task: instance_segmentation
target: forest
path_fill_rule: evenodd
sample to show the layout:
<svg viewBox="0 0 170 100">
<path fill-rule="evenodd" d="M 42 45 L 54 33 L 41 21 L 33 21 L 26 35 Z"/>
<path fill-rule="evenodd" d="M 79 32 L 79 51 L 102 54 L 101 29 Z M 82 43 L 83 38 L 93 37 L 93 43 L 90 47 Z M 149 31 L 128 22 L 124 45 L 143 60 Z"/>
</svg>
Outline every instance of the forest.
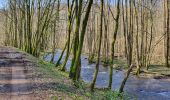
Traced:
<svg viewBox="0 0 170 100">
<path fill-rule="evenodd" d="M 91 95 L 99 90 L 104 91 L 111 91 L 112 94 L 104 96 L 102 100 L 122 100 L 127 99 L 134 100 L 134 98 L 141 100 L 169 100 L 170 98 L 170 40 L 170 0 L 7 0 L 7 1 L 0 11 L 0 21 L 1 25 L 0 40 L 0 45 L 7 47 L 15 47 L 45 62 L 53 65 L 55 70 L 58 70 L 54 73 L 63 73 L 67 74 L 68 80 L 72 81 L 76 88 L 80 88 L 79 84 L 86 84 L 87 88 Z M 119 99 L 113 95 L 117 93 Z M 86 100 L 91 98 L 87 96 Z M 123 95 L 127 93 L 127 97 Z M 59 100 L 57 96 L 55 100 Z M 65 100 L 71 99 L 69 97 Z"/>
</svg>

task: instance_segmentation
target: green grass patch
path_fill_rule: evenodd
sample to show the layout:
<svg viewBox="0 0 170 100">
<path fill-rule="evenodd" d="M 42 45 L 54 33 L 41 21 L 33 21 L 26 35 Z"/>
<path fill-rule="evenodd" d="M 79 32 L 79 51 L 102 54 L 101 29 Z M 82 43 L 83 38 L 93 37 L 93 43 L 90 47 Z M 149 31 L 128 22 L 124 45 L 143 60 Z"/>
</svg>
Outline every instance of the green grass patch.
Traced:
<svg viewBox="0 0 170 100">
<path fill-rule="evenodd" d="M 58 70 L 55 66 L 55 65 L 45 61 L 41 60 L 38 63 L 38 72 L 40 72 L 52 78 L 54 83 L 55 83 L 56 87 L 52 89 L 55 91 L 57 91 L 61 92 L 71 99 L 78 100 L 110 100 L 128 100 L 127 97 L 129 96 L 122 94 L 117 93 L 119 92 L 115 92 L 103 89 L 95 89 L 95 92 L 90 92 L 88 86 L 90 85 L 88 84 L 87 84 L 82 81 L 77 82 L 73 82 L 68 76 L 68 73 L 62 72 Z M 58 100 L 58 97 L 53 95 L 52 100 Z"/>
<path fill-rule="evenodd" d="M 150 72 L 154 72 L 166 75 L 170 75 L 170 68 L 168 68 L 163 65 L 150 65 L 149 70 Z"/>
<path fill-rule="evenodd" d="M 34 62 L 36 62 L 37 66 L 36 66 L 34 71 L 35 73 L 35 75 L 41 76 L 41 82 L 45 82 L 43 83 L 52 86 L 52 88 L 49 88 L 49 91 L 53 91 L 54 92 L 54 96 L 53 94 L 50 99 L 53 100 L 57 100 L 61 99 L 61 100 L 65 99 L 74 100 L 128 100 L 128 96 L 124 94 L 120 94 L 117 92 L 110 91 L 106 89 L 95 89 L 95 92 L 90 92 L 89 85 L 90 84 L 87 84 L 82 81 L 77 82 L 73 82 L 68 76 L 68 73 L 59 71 L 58 68 L 55 67 L 55 65 L 50 63 L 43 60 L 37 59 L 39 58 L 34 57 L 31 55 L 20 50 L 17 51 L 19 51 L 26 55 L 27 58 Z M 117 61 L 114 63 L 118 63 L 120 64 L 122 62 Z M 61 96 L 62 93 L 62 98 Z"/>
</svg>

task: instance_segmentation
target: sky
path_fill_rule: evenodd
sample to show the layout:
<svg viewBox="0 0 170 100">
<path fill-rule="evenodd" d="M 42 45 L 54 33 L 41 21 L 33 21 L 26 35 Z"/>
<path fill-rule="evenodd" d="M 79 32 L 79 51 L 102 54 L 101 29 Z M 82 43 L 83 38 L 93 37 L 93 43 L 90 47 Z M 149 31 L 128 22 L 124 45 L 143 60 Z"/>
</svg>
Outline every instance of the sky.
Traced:
<svg viewBox="0 0 170 100">
<path fill-rule="evenodd" d="M 0 8 L 3 8 L 6 4 L 8 0 L 0 0 Z"/>
</svg>

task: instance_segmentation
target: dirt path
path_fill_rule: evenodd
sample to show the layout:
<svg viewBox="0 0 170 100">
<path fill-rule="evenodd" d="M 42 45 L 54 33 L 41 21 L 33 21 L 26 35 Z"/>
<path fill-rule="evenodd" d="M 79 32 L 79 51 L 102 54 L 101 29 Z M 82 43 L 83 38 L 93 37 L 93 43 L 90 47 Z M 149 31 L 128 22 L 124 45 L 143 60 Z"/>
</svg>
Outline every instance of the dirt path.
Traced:
<svg viewBox="0 0 170 100">
<path fill-rule="evenodd" d="M 33 100 L 34 96 L 32 84 L 32 69 L 33 63 L 26 58 L 26 55 L 25 55 L 20 52 L 19 52 L 15 49 L 7 47 L 0 47 L 0 100 Z"/>
<path fill-rule="evenodd" d="M 53 65 L 47 63 L 28 54 L 21 52 L 18 50 L 14 48 L 10 47 L 4 47 L 0 46 L 0 100 L 57 100 L 73 100 L 70 98 L 76 98 L 78 97 L 76 96 L 81 94 L 76 94 L 76 89 L 71 80 L 60 72 L 55 69 Z"/>
</svg>

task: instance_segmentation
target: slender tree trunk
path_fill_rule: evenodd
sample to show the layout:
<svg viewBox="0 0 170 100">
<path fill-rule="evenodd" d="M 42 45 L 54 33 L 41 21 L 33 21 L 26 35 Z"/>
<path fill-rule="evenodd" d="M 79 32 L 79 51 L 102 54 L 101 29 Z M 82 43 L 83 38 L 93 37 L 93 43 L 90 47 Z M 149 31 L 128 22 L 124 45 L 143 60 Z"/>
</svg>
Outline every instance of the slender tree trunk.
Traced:
<svg viewBox="0 0 170 100">
<path fill-rule="evenodd" d="M 75 69 L 77 71 L 73 71 L 74 69 L 73 69 L 76 57 L 76 51 L 78 50 L 79 40 L 79 31 L 80 29 L 81 15 L 83 3 L 83 0 L 79 0 L 79 3 L 78 0 L 76 0 L 76 26 L 75 35 L 73 47 L 73 57 L 71 65 L 70 72 L 69 74 L 70 78 L 73 78 L 75 74 L 74 72 L 80 71 L 78 70 L 80 69 Z M 79 62 L 78 66 L 82 65 L 80 63 L 81 63 L 81 59 L 79 59 Z M 78 68 L 77 66 L 76 68 Z"/>
<path fill-rule="evenodd" d="M 100 22 L 100 31 L 99 40 L 98 51 L 97 58 L 96 67 L 94 75 L 93 80 L 91 84 L 91 88 L 90 86 L 91 91 L 94 91 L 94 88 L 96 81 L 99 69 L 100 58 L 101 48 L 102 39 L 103 27 L 102 28 L 103 22 L 103 10 L 104 0 L 101 0 L 100 4 L 101 2 L 101 9 Z"/>
<path fill-rule="evenodd" d="M 141 68 L 140 64 L 139 53 L 139 37 L 138 39 L 139 35 L 139 23 L 138 19 L 139 21 L 138 14 L 138 6 L 136 6 L 135 2 L 133 2 L 135 7 L 136 23 L 137 29 L 136 35 L 136 39 L 135 37 L 136 41 L 136 59 L 137 69 L 136 74 L 139 75 L 140 71 L 140 66 Z M 138 4 L 138 1 L 137 2 Z"/>
<path fill-rule="evenodd" d="M 112 65 L 114 62 L 115 57 L 114 59 L 115 54 L 114 56 L 115 52 L 115 45 L 117 37 L 118 30 L 119 26 L 119 22 L 120 12 L 120 0 L 118 0 L 117 3 L 117 15 L 115 21 L 115 25 L 116 23 L 115 27 L 113 39 L 112 44 L 112 51 L 111 49 L 112 53 L 111 55 L 112 57 Z M 109 85 L 108 86 L 110 90 L 112 87 L 112 78 L 113 70 L 113 66 L 110 66 L 109 80 Z"/>
<path fill-rule="evenodd" d="M 60 8 L 60 0 L 58 0 L 57 8 L 56 17 L 54 18 L 53 25 L 53 41 L 52 54 L 51 61 L 49 62 L 53 63 L 55 55 L 56 49 L 56 43 L 57 45 L 56 40 L 56 28 L 57 28 L 57 32 L 59 32 L 59 24 L 58 26 L 59 22 L 59 18 L 60 14 L 59 12 Z M 58 27 L 56 27 L 56 26 L 57 26 Z"/>
<path fill-rule="evenodd" d="M 69 57 L 70 51 L 70 46 L 71 34 L 72 28 L 71 30 L 72 26 L 72 8 L 75 0 L 73 0 L 72 5 L 71 3 L 71 8 L 70 6 L 69 2 L 70 4 L 70 0 L 67 0 L 68 6 L 68 36 L 67 43 L 68 41 L 67 45 L 66 56 L 63 64 L 62 67 L 61 71 L 65 71 L 66 70 L 65 67 L 67 63 Z"/>
<path fill-rule="evenodd" d="M 55 67 L 58 67 L 59 66 L 64 54 L 65 50 L 67 46 L 67 44 L 66 42 L 64 49 L 63 49 L 61 54 L 56 64 L 55 63 Z"/>
<path fill-rule="evenodd" d="M 166 0 L 167 5 L 167 9 L 166 8 L 165 13 L 167 11 L 167 15 L 166 19 L 167 17 L 166 22 L 166 48 L 165 46 L 166 50 L 165 53 L 166 51 L 165 56 L 165 65 L 166 67 L 170 67 L 169 58 L 170 60 L 169 56 L 170 56 L 169 52 L 170 53 L 169 47 L 170 49 L 169 45 L 170 47 L 170 42 L 169 44 L 170 40 L 170 24 L 169 26 L 170 20 L 170 1 L 168 0 Z"/>
<path fill-rule="evenodd" d="M 125 59 L 127 56 L 127 48 L 126 43 L 127 45 L 126 34 L 126 26 L 125 17 L 124 4 L 124 0 L 122 2 L 122 16 L 123 24 L 123 28 L 124 42 L 124 51 Z"/>
<path fill-rule="evenodd" d="M 131 71 L 132 71 L 133 67 L 136 67 L 133 65 L 131 65 L 128 70 L 124 79 L 123 80 L 119 89 L 119 93 L 122 93 L 127 80 L 129 76 Z"/>
<path fill-rule="evenodd" d="M 81 68 L 82 67 L 77 65 L 79 65 L 79 62 L 82 50 L 84 39 L 85 34 L 86 30 L 86 28 L 89 16 L 92 4 L 93 4 L 93 0 L 89 0 L 89 3 L 86 10 L 85 16 L 83 20 L 82 28 L 80 36 L 80 42 L 78 46 L 78 49 L 76 53 L 76 57 L 74 65 L 73 69 L 74 67 L 75 69 L 73 70 L 78 69 L 75 67 L 80 67 L 80 68 L 77 68 L 81 70 Z M 77 78 L 78 75 L 73 75 L 75 76 L 74 79 L 74 80 L 78 80 L 78 76 Z M 78 73 L 79 75 L 81 74 L 79 73 Z"/>
</svg>

